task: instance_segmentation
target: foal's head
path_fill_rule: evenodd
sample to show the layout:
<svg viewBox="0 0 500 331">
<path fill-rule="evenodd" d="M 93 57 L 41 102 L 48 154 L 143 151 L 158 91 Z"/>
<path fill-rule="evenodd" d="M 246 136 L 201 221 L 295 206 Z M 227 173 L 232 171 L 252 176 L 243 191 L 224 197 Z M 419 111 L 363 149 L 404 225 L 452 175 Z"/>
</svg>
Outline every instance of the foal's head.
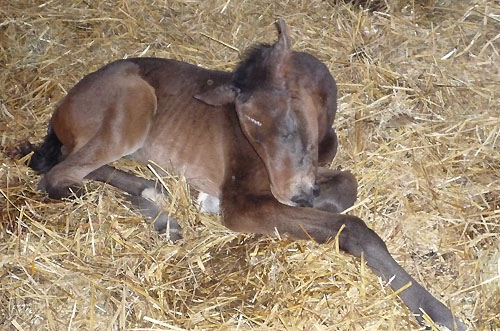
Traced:
<svg viewBox="0 0 500 331">
<path fill-rule="evenodd" d="M 315 182 L 318 154 L 318 126 L 316 112 L 300 100 L 300 94 L 291 90 L 289 84 L 294 79 L 291 60 L 292 54 L 290 37 L 285 23 L 281 19 L 277 24 L 280 39 L 273 45 L 261 45 L 250 50 L 247 57 L 235 70 L 230 84 L 219 86 L 194 97 L 210 105 L 218 106 L 230 103 L 234 103 L 241 127 L 246 137 L 265 164 L 270 180 L 272 194 L 282 203 L 293 206 L 311 206 L 313 197 L 319 192 Z"/>
</svg>

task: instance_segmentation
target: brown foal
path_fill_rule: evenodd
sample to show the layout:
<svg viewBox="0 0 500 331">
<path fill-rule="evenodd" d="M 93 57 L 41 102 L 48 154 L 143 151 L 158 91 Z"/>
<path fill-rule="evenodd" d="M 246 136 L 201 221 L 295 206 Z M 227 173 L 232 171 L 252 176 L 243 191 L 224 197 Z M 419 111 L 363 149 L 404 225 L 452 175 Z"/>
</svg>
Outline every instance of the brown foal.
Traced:
<svg viewBox="0 0 500 331">
<path fill-rule="evenodd" d="M 277 232 L 299 239 L 311 239 L 323 243 L 337 237 L 341 249 L 357 257 L 362 255 L 374 272 L 390 282 L 390 286 L 396 291 L 411 281 L 411 286 L 398 295 L 422 323 L 422 310 L 437 323 L 456 330 L 466 330 L 465 325 L 453 316 L 450 310 L 430 294 L 393 259 L 381 238 L 360 219 L 340 212 L 353 205 L 357 194 L 356 180 L 350 173 L 332 170 L 319 166 L 332 161 L 337 149 L 337 137 L 332 126 L 336 111 L 337 90 L 335 82 L 325 65 L 310 54 L 292 51 L 288 29 L 281 19 L 277 24 L 279 39 L 274 45 L 260 45 L 251 49 L 233 72 L 212 71 L 178 61 L 154 58 L 138 58 L 115 61 L 87 76 L 72 88 L 53 114 L 45 141 L 38 148 L 28 145 L 21 149 L 24 154 L 34 151 L 29 165 L 45 175 L 40 185 L 52 198 L 61 198 L 78 192 L 83 178 L 104 181 L 125 191 L 135 207 L 154 222 L 155 229 L 162 231 L 167 230 L 173 240 L 181 238 L 181 230 L 177 222 L 166 215 L 155 201 L 148 197 L 156 191 L 155 183 L 113 168 L 106 164 L 126 156 L 145 164 L 152 161 L 171 172 L 184 175 L 192 187 L 220 199 L 224 225 L 235 231 L 273 235 Z"/>
</svg>

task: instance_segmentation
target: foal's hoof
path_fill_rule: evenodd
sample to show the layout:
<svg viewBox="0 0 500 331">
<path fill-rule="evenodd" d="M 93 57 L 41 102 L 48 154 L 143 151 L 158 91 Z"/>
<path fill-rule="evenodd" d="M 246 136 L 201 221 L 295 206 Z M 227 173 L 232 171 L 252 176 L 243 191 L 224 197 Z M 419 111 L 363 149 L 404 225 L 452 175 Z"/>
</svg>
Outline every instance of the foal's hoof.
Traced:
<svg viewBox="0 0 500 331">
<path fill-rule="evenodd" d="M 452 315 L 452 312 L 443 304 L 434 298 L 432 297 L 427 297 L 420 302 L 420 306 L 422 310 L 426 312 L 436 325 L 443 326 L 450 330 L 457 331 L 467 331 L 468 327 L 458 318 Z M 422 316 L 418 315 L 417 319 L 420 324 L 423 324 L 423 320 Z"/>
<path fill-rule="evenodd" d="M 154 227 L 156 231 L 157 231 L 161 234 L 167 234 L 170 240 L 174 242 L 178 241 L 178 240 L 182 239 L 182 230 L 180 226 L 176 220 L 170 217 L 166 213 L 162 213 L 158 217 L 154 223 Z M 168 234 L 167 232 L 168 229 Z"/>
<path fill-rule="evenodd" d="M 38 186 L 39 190 L 46 192 L 51 199 L 61 200 L 62 198 L 66 198 L 74 196 L 78 197 L 82 196 L 84 192 L 83 187 L 76 184 L 65 186 L 67 185 L 61 186 L 56 186 L 51 184 L 47 181 L 45 175 L 41 180 Z"/>
</svg>

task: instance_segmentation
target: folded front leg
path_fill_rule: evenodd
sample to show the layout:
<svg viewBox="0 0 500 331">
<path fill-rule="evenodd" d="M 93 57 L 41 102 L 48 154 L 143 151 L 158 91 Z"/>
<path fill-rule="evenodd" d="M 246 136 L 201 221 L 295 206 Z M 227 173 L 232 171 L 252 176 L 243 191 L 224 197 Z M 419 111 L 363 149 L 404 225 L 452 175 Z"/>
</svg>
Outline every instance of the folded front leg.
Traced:
<svg viewBox="0 0 500 331">
<path fill-rule="evenodd" d="M 281 234 L 287 234 L 296 239 L 313 239 L 321 244 L 335 238 L 338 234 L 339 247 L 346 252 L 357 257 L 363 256 L 369 267 L 377 274 L 387 281 L 391 279 L 390 285 L 392 289 L 396 291 L 410 282 L 410 287 L 399 294 L 400 298 L 416 316 L 417 320 L 422 323 L 422 310 L 430 316 L 434 322 L 445 326 L 452 330 L 466 330 L 465 325 L 453 316 L 450 310 L 427 291 L 398 264 L 389 253 L 383 240 L 360 219 L 355 216 L 331 213 L 311 208 L 292 207 L 281 204 L 270 196 L 255 196 L 226 192 L 222 200 L 224 222 L 229 228 L 237 231 L 272 235 L 277 231 Z"/>
<path fill-rule="evenodd" d="M 318 170 L 316 182 L 320 189 L 319 194 L 313 201 L 313 208 L 334 213 L 339 213 L 352 206 L 356 200 L 357 196 L 357 182 L 354 176 L 349 171 L 337 171 L 320 167 Z"/>
</svg>

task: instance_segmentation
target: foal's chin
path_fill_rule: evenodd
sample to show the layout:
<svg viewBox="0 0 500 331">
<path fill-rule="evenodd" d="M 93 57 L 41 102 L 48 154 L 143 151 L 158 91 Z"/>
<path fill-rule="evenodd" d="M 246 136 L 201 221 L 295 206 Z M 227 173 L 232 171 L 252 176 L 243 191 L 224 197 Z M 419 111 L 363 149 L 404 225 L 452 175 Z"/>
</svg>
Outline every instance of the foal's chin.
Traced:
<svg viewBox="0 0 500 331">
<path fill-rule="evenodd" d="M 275 196 L 274 196 L 278 202 L 280 202 L 282 204 L 293 207 L 298 207 L 298 204 L 294 202 L 293 202 L 290 200 L 279 198 Z"/>
<path fill-rule="evenodd" d="M 313 207 L 313 197 L 312 193 L 310 194 L 306 194 L 302 191 L 298 194 L 284 195 L 275 193 L 275 192 L 271 186 L 271 191 L 275 199 L 282 204 L 293 207 Z"/>
</svg>

